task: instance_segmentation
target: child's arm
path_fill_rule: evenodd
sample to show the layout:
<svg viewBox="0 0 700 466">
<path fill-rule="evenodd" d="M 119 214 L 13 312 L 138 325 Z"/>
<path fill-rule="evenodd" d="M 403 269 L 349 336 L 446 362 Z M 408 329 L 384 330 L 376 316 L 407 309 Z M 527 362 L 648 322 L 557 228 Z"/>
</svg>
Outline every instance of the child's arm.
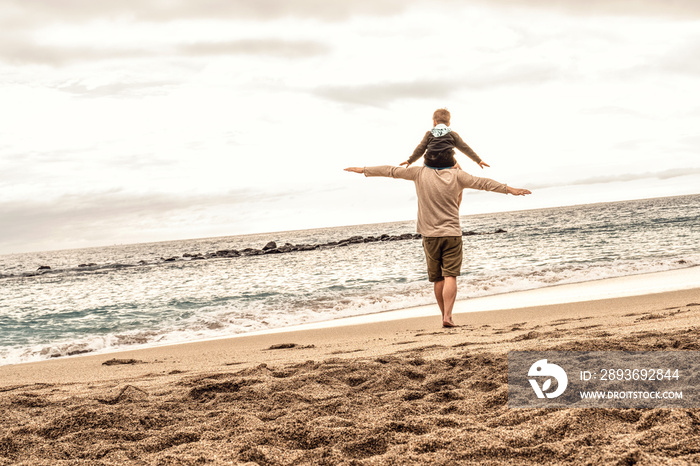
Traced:
<svg viewBox="0 0 700 466">
<path fill-rule="evenodd" d="M 407 168 L 409 166 L 416 161 L 422 156 L 423 156 L 426 150 L 429 140 L 430 131 L 428 131 L 422 140 L 413 152 L 411 156 L 405 161 L 399 164 L 401 166 L 406 165 Z"/>
<path fill-rule="evenodd" d="M 463 140 L 454 130 L 451 134 L 455 143 L 455 147 L 462 152 L 479 165 L 482 169 L 485 167 L 490 167 L 490 165 L 483 161 Z"/>
</svg>

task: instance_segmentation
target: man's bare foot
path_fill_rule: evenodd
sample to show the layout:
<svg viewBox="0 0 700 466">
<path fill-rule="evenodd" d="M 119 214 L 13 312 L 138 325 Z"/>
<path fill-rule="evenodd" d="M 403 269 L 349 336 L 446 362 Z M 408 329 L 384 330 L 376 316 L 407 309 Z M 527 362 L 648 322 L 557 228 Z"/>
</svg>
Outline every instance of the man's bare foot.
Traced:
<svg viewBox="0 0 700 466">
<path fill-rule="evenodd" d="M 455 322 L 449 321 L 443 321 L 443 327 L 448 328 L 458 327 L 459 326 L 453 323 Z"/>
</svg>

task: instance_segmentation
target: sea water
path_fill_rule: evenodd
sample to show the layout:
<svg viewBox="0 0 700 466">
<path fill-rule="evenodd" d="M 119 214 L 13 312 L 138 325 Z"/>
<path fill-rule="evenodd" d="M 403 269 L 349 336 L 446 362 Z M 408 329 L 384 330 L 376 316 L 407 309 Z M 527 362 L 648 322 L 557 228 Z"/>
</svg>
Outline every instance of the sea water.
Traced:
<svg viewBox="0 0 700 466">
<path fill-rule="evenodd" d="M 324 244 L 356 236 L 398 235 L 415 232 L 415 221 L 239 236 L 0 256 L 0 365 L 59 357 L 213 338 L 430 304 L 434 300 L 419 239 L 366 242 L 289 253 L 191 260 L 189 256 L 233 249 L 261 248 L 271 241 L 295 244 Z M 674 197 L 461 217 L 463 230 L 478 233 L 464 237 L 464 261 L 458 300 L 602 279 L 672 270 L 682 271 L 700 265 L 700 195 Z M 42 264 L 52 268 L 43 273 L 35 274 Z"/>
</svg>

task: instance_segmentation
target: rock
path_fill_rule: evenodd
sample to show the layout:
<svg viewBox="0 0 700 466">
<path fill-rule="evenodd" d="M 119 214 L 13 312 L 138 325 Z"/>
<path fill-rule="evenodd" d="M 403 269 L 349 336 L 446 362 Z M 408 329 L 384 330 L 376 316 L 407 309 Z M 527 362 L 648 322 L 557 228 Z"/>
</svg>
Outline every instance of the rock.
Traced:
<svg viewBox="0 0 700 466">
<path fill-rule="evenodd" d="M 494 231 L 496 232 L 493 233 L 507 233 L 507 231 L 503 229 L 500 228 Z"/>
<path fill-rule="evenodd" d="M 139 360 L 133 359 L 120 359 L 114 358 L 103 362 L 102 365 L 108 366 L 117 365 L 129 365 L 140 364 L 144 362 Z"/>
<path fill-rule="evenodd" d="M 37 270 L 37 271 L 46 270 L 51 270 L 51 267 L 49 266 L 44 265 L 40 266 Z"/>
<path fill-rule="evenodd" d="M 220 250 L 215 253 L 216 256 L 221 257 L 236 257 L 240 256 L 240 253 L 236 250 Z"/>
<path fill-rule="evenodd" d="M 364 237 L 360 235 L 356 235 L 339 241 L 331 241 L 326 243 L 312 244 L 294 244 L 287 242 L 282 246 L 278 246 L 275 241 L 270 241 L 261 249 L 246 248 L 241 250 L 227 249 L 219 250 L 215 252 L 201 253 L 185 253 L 181 256 L 166 258 L 160 257 L 161 262 L 170 262 L 181 261 L 185 259 L 194 260 L 202 260 L 216 258 L 232 258 L 242 256 L 250 256 L 266 254 L 276 254 L 300 251 L 308 251 L 338 247 L 346 247 L 352 244 L 359 244 L 372 242 L 387 241 L 417 240 L 422 239 L 422 235 L 415 233 L 406 233 L 398 235 L 383 234 L 379 236 L 370 236 Z M 154 264 L 154 262 L 148 262 L 142 260 L 135 264 L 117 264 L 121 267 Z M 43 272 L 52 269 L 48 266 L 42 266 L 30 276 L 39 275 Z M 83 263 L 77 267 L 90 267 L 98 265 L 94 263 Z M 471 232 L 462 232 L 463 236 L 476 235 L 481 233 Z M 502 233 L 506 230 L 498 229 L 494 233 Z"/>
<path fill-rule="evenodd" d="M 463 231 L 462 234 L 462 236 L 470 236 L 477 235 L 477 233 L 473 231 Z"/>
</svg>

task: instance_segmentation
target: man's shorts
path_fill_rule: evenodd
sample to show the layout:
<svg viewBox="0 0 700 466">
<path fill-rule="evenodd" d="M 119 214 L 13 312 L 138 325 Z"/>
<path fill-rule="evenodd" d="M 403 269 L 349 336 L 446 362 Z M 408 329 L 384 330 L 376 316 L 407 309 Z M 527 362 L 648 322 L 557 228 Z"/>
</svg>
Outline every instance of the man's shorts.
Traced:
<svg viewBox="0 0 700 466">
<path fill-rule="evenodd" d="M 463 254 L 463 244 L 461 235 L 453 237 L 423 237 L 423 245 L 426 257 L 429 281 L 432 282 L 438 282 L 444 280 L 444 277 L 455 277 L 461 275 L 461 270 Z"/>
</svg>

